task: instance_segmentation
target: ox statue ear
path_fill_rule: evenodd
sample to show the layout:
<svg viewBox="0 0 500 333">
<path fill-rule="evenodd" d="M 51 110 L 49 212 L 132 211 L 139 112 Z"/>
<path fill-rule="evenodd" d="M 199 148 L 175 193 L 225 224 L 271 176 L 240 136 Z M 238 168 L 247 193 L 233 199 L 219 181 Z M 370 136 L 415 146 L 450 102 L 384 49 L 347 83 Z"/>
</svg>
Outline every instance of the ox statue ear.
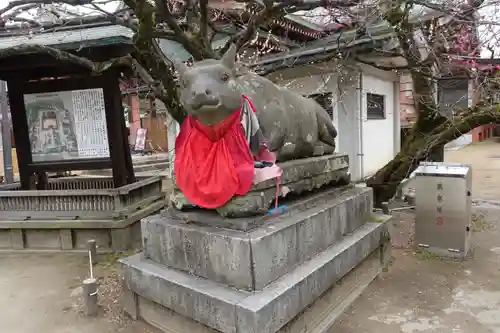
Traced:
<svg viewBox="0 0 500 333">
<path fill-rule="evenodd" d="M 170 59 L 175 69 L 179 74 L 179 76 L 183 76 L 185 72 L 186 72 L 188 68 L 186 64 L 184 64 L 181 60 L 173 58 L 175 59 Z"/>
<path fill-rule="evenodd" d="M 228 68 L 234 71 L 236 58 L 237 48 L 236 44 L 233 43 L 227 51 L 226 51 L 221 60 L 222 64 Z"/>
</svg>

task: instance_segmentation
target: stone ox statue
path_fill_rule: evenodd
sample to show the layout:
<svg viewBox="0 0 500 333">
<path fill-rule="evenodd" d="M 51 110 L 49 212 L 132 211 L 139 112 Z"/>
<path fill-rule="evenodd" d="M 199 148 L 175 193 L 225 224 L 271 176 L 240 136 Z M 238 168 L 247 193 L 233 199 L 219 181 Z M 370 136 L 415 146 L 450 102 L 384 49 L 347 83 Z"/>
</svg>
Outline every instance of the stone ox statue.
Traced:
<svg viewBox="0 0 500 333">
<path fill-rule="evenodd" d="M 211 59 L 200 61 L 189 67 L 182 63 L 176 63 L 175 67 L 179 74 L 180 84 L 180 100 L 187 112 L 205 125 L 216 125 L 240 108 L 242 104 L 242 95 L 247 96 L 255 108 L 258 121 L 263 136 L 267 139 L 268 149 L 276 154 L 277 161 L 282 161 L 334 153 L 335 147 L 335 139 L 337 133 L 327 112 L 316 102 L 284 87 L 280 87 L 264 77 L 242 70 L 237 73 L 235 60 L 237 48 L 234 44 L 224 55 L 220 61 Z"/>
</svg>

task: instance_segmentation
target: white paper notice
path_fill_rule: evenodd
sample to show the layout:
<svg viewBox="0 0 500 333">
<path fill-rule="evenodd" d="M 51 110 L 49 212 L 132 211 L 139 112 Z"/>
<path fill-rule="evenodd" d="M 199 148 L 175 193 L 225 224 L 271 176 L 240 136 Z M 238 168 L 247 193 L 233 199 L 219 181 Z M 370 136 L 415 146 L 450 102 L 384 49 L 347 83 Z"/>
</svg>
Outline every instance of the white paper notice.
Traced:
<svg viewBox="0 0 500 333">
<path fill-rule="evenodd" d="M 98 89 L 94 89 L 76 90 L 72 91 L 73 115 L 75 126 L 76 137 L 78 148 L 78 154 L 80 158 L 91 158 L 110 157 L 105 112 L 104 97 L 103 88 Z"/>
</svg>

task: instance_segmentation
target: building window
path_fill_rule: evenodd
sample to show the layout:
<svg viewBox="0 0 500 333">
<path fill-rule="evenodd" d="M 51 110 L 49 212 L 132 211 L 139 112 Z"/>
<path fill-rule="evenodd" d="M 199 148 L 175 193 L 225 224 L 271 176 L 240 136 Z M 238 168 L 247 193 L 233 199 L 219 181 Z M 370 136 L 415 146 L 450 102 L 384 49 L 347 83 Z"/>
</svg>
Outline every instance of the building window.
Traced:
<svg viewBox="0 0 500 333">
<path fill-rule="evenodd" d="M 377 94 L 367 93 L 367 119 L 385 119 L 385 97 L 386 96 Z"/>
<path fill-rule="evenodd" d="M 468 78 L 445 78 L 438 80 L 438 98 L 439 110 L 442 115 L 449 117 L 453 117 L 458 110 L 467 108 L 469 103 L 469 82 Z"/>
<path fill-rule="evenodd" d="M 322 93 L 318 94 L 314 94 L 307 96 L 312 99 L 313 99 L 326 110 L 331 119 L 333 119 L 333 112 L 332 93 Z"/>
</svg>

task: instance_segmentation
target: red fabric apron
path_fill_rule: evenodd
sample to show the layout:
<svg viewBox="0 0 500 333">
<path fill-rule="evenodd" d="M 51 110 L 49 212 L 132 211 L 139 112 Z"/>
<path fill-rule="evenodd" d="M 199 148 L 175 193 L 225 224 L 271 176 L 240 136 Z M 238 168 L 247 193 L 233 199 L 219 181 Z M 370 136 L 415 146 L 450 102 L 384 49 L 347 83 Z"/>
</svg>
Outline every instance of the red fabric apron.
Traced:
<svg viewBox="0 0 500 333">
<path fill-rule="evenodd" d="M 177 184 L 188 200 L 200 207 L 213 209 L 221 206 L 228 202 L 233 196 L 246 194 L 251 189 L 254 173 L 254 161 L 244 134 L 240 120 L 240 111 L 238 110 L 218 124 L 214 126 L 205 125 L 192 116 L 188 116 L 183 122 L 175 146 L 175 160 L 174 165 Z"/>
</svg>

